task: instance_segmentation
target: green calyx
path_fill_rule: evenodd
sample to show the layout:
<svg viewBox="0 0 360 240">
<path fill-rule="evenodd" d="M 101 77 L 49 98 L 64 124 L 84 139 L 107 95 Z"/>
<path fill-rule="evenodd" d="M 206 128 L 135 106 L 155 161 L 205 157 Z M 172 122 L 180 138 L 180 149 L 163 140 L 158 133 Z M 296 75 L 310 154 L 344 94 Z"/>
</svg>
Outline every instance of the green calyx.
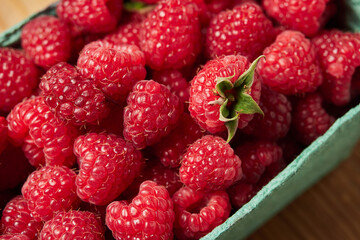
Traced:
<svg viewBox="0 0 360 240">
<path fill-rule="evenodd" d="M 216 92 L 220 97 L 216 100 L 208 104 L 216 104 L 221 105 L 220 110 L 220 120 L 224 122 L 226 127 L 228 131 L 228 135 L 227 142 L 230 142 L 234 136 L 238 127 L 239 118 L 241 114 L 253 114 L 258 113 L 264 116 L 264 113 L 256 102 L 247 92 L 251 87 L 253 83 L 254 79 L 255 69 L 260 59 L 265 56 L 260 56 L 252 63 L 248 70 L 243 73 L 233 84 L 230 80 L 235 76 L 225 77 L 226 78 L 218 77 L 216 87 Z"/>
<path fill-rule="evenodd" d="M 129 2 L 124 3 L 124 9 L 129 12 L 136 12 L 141 14 L 146 13 L 153 10 L 155 6 L 156 5 L 149 5 L 142 2 L 131 1 Z"/>
</svg>

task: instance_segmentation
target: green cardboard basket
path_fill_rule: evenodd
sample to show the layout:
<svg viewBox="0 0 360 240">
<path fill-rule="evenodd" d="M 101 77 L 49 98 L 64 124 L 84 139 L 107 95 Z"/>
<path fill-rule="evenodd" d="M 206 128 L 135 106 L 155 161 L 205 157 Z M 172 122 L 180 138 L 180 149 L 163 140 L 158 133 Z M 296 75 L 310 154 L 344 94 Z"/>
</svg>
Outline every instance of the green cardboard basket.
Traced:
<svg viewBox="0 0 360 240">
<path fill-rule="evenodd" d="M 327 132 L 316 140 L 308 147 L 290 164 L 261 190 L 255 197 L 234 214 L 225 222 L 216 228 L 210 233 L 202 238 L 203 240 L 222 239 L 236 240 L 237 239 L 244 239 L 260 226 L 313 184 L 337 166 L 340 162 L 348 157 L 356 143 L 360 138 L 360 104 L 346 113 L 343 117 L 339 118 Z M 0 46 L 18 45 L 20 39 L 21 29 L 27 22 L 33 18 L 43 14 L 54 15 L 56 3 L 46 9 L 32 16 L 4 32 L 0 36 Z M 347 28 L 354 31 L 360 31 L 360 0 L 348 0 L 344 2 L 343 15 Z"/>
</svg>

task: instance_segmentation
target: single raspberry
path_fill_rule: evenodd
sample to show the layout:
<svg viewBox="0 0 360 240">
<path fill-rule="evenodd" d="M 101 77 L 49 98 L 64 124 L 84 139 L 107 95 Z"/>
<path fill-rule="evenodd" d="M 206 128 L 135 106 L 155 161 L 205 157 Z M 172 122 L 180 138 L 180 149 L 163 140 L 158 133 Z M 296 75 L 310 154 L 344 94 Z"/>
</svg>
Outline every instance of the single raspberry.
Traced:
<svg viewBox="0 0 360 240">
<path fill-rule="evenodd" d="M 219 56 L 235 54 L 240 54 L 247 57 L 251 61 L 255 60 L 262 53 L 263 49 L 272 43 L 275 38 L 275 32 L 271 22 L 264 14 L 260 6 L 255 3 L 248 2 L 229 10 L 227 10 L 220 13 L 211 20 L 206 36 L 206 54 L 212 58 L 216 58 Z"/>
<path fill-rule="evenodd" d="M 56 215 L 50 220 L 45 223 L 41 231 L 39 240 L 75 239 L 81 239 L 104 240 L 104 229 L 99 218 L 94 214 L 90 212 L 82 211 L 77 211 L 71 210 L 67 212 L 60 212 Z"/>
<path fill-rule="evenodd" d="M 179 173 L 181 181 L 187 186 L 195 190 L 214 191 L 225 189 L 242 177 L 241 161 L 238 156 L 234 154 L 234 151 L 229 144 L 225 142 L 222 138 L 210 135 L 206 135 L 189 146 L 182 158 Z"/>
<path fill-rule="evenodd" d="M 76 192 L 75 180 L 76 176 L 75 172 L 64 166 L 46 166 L 37 170 L 30 174 L 27 180 L 22 187 L 22 193 L 24 198 L 28 200 L 28 207 L 35 221 L 41 220 L 45 221 L 49 220 L 57 213 L 61 211 L 66 211 L 76 206 L 79 201 Z"/>
<path fill-rule="evenodd" d="M 31 95 L 32 91 L 36 86 L 38 82 L 37 78 L 38 74 L 36 67 L 34 64 L 22 51 L 9 48 L 0 48 L 0 110 L 7 112 L 11 110 L 14 106 L 22 100 L 22 99 Z"/>
<path fill-rule="evenodd" d="M 137 81 L 145 79 L 146 73 L 144 55 L 136 45 L 117 45 L 103 41 L 95 41 L 85 46 L 83 50 L 82 50 L 78 59 L 77 66 L 83 77 L 93 79 L 101 90 L 109 97 L 115 101 L 124 102 L 128 94 L 131 90 L 133 86 Z"/>
<path fill-rule="evenodd" d="M 144 80 L 138 82 L 134 85 L 133 90 L 129 95 L 127 99 L 127 105 L 124 111 L 124 130 L 123 134 L 126 140 L 131 141 L 137 149 L 141 149 L 154 144 L 160 140 L 163 137 L 169 134 L 171 130 L 175 127 L 183 111 L 183 106 L 178 97 L 170 92 L 170 91 L 167 87 L 152 80 L 148 81 Z"/>
<path fill-rule="evenodd" d="M 22 31 L 21 38 L 21 44 L 26 53 L 33 59 L 34 63 L 44 68 L 49 68 L 54 65 L 60 62 L 66 61 L 70 58 L 71 48 L 71 35 L 69 30 L 65 23 L 61 22 L 58 18 L 51 16 L 41 16 L 32 20 L 25 25 Z"/>
<path fill-rule="evenodd" d="M 57 15 L 65 22 L 73 26 L 78 29 L 78 32 L 89 32 L 93 33 L 108 32 L 115 29 L 118 20 L 121 16 L 122 8 L 123 7 L 122 0 L 61 0 L 57 6 L 56 11 Z"/>
<path fill-rule="evenodd" d="M 124 201 L 115 201 L 108 205 L 106 213 L 106 224 L 113 233 L 113 235 L 117 240 L 124 239 L 173 239 L 173 234 L 172 230 L 175 217 L 173 207 L 173 203 L 165 187 L 159 186 L 154 182 L 150 181 L 144 181 L 140 187 L 139 193 L 129 205 Z"/>
<path fill-rule="evenodd" d="M 145 55 L 147 63 L 151 68 L 157 70 L 174 68 L 177 69 L 194 63 L 200 51 L 200 40 L 201 36 L 200 31 L 200 24 L 198 18 L 198 6 L 191 0 L 170 0 L 160 2 L 155 9 L 151 12 L 143 22 L 140 33 L 140 46 Z"/>
<path fill-rule="evenodd" d="M 268 15 L 272 17 L 278 21 L 282 25 L 289 29 L 300 31 L 308 36 L 314 36 L 318 31 L 320 27 L 320 22 L 321 18 L 325 11 L 326 5 L 329 0 L 304 0 L 300 1 L 284 0 L 264 0 L 263 3 L 264 8 Z"/>
<path fill-rule="evenodd" d="M 183 187 L 176 192 L 173 196 L 174 207 L 176 219 L 175 218 L 174 231 L 178 240 L 189 239 L 198 239 L 210 232 L 217 226 L 221 224 L 229 217 L 231 208 L 228 195 L 225 191 L 220 191 L 209 193 L 200 192 L 187 187 Z"/>
<path fill-rule="evenodd" d="M 76 68 L 66 63 L 59 63 L 48 70 L 41 80 L 40 86 L 45 103 L 49 106 L 50 109 L 55 115 L 66 123 L 70 122 L 75 125 L 96 124 L 102 119 L 106 117 L 109 111 L 108 107 L 107 107 L 104 94 L 100 90 L 95 87 L 95 83 L 91 80 L 83 78 L 76 70 Z"/>
<path fill-rule="evenodd" d="M 31 213 L 28 207 L 28 201 L 20 195 L 14 198 L 8 202 L 2 213 L 1 221 L 3 232 L 3 234 L 21 234 L 25 235 L 30 239 L 38 239 L 38 234 L 44 224 L 40 221 L 35 221 L 31 215 Z"/>
<path fill-rule="evenodd" d="M 188 113 L 183 113 L 180 118 L 179 124 L 169 135 L 165 137 L 159 142 L 153 146 L 154 153 L 160 160 L 163 165 L 167 167 L 175 168 L 180 166 L 181 155 L 185 152 L 186 148 L 196 140 L 203 136 L 203 132 L 195 121 L 191 117 Z"/>
<path fill-rule="evenodd" d="M 7 147 L 8 141 L 8 125 L 7 121 L 5 117 L 0 116 L 0 153 Z"/>
<path fill-rule="evenodd" d="M 227 189 L 227 193 L 229 194 L 230 201 L 233 208 L 237 210 L 238 209 L 239 209 L 244 205 L 251 200 L 251 199 L 256 193 L 256 188 L 253 184 L 247 183 L 243 181 L 238 181 L 238 182 L 231 186 Z"/>
<path fill-rule="evenodd" d="M 350 100 L 351 80 L 356 68 L 360 65 L 360 34 L 347 32 L 342 32 L 338 30 L 332 30 L 326 31 L 315 37 L 312 41 L 316 48 L 317 52 L 320 57 L 321 66 L 325 77 L 322 87 L 322 94 L 326 101 L 328 101 L 336 105 L 341 106 L 347 104 Z"/>
<path fill-rule="evenodd" d="M 265 58 L 260 61 L 258 68 L 259 73 L 263 79 L 264 84 L 269 86 L 278 92 L 285 94 L 297 94 L 315 91 L 318 86 L 320 86 L 323 81 L 323 77 L 316 53 L 315 47 L 302 33 L 288 30 L 283 32 L 278 35 L 275 42 L 264 50 Z"/>
<path fill-rule="evenodd" d="M 296 134 L 298 138 L 303 144 L 308 145 L 320 136 L 324 134 L 330 127 L 334 123 L 334 118 L 328 114 L 325 110 L 322 105 L 322 98 L 318 93 L 310 94 L 299 100 L 293 114 L 293 123 Z"/>
<path fill-rule="evenodd" d="M 79 163 L 80 169 L 76 179 L 77 195 L 84 201 L 97 205 L 105 205 L 120 195 L 120 194 L 140 173 L 143 162 L 141 152 L 136 150 L 132 145 L 121 138 L 114 135 L 104 134 L 90 133 L 77 138 L 74 144 L 74 151 L 79 159 Z"/>
<path fill-rule="evenodd" d="M 8 134 L 11 142 L 18 146 L 22 145 L 23 151 L 29 160 L 30 164 L 36 167 L 46 164 L 47 165 L 61 165 L 72 166 L 75 161 L 75 157 L 73 153 L 73 143 L 78 133 L 77 129 L 70 125 L 65 124 L 57 118 L 55 116 L 44 102 L 42 96 L 28 99 L 17 105 L 14 108 L 7 117 L 8 123 Z"/>
<path fill-rule="evenodd" d="M 5 235 L 1 235 L 0 238 L 2 240 L 31 240 L 30 238 L 25 235 L 21 234 L 3 234 Z"/>
<path fill-rule="evenodd" d="M 198 73 L 192 80 L 190 90 L 190 97 L 189 110 L 191 115 L 201 127 L 214 134 L 226 130 L 226 125 L 223 118 L 231 119 L 235 118 L 235 123 L 238 124 L 238 128 L 244 128 L 253 117 L 252 113 L 257 112 L 262 113 L 258 110 L 257 102 L 259 101 L 261 92 L 261 83 L 259 75 L 254 71 L 257 61 L 250 65 L 249 61 L 245 57 L 238 55 L 231 55 L 209 61 Z M 251 111 L 244 111 L 243 103 L 251 105 Z M 230 112 L 226 117 L 222 110 L 224 108 Z M 230 103 L 234 103 L 229 107 L 238 106 L 238 108 L 228 109 Z M 227 82 L 228 86 L 220 85 Z M 220 104 L 225 105 L 221 107 Z M 245 84 L 245 78 L 247 82 Z M 232 88 L 231 90 L 227 88 Z"/>
<path fill-rule="evenodd" d="M 264 113 L 264 117 L 258 114 L 254 116 L 253 120 L 243 129 L 243 132 L 254 136 L 260 139 L 276 140 L 285 136 L 288 132 L 290 127 L 291 121 L 291 104 L 285 95 L 276 92 L 272 90 L 267 86 L 263 86 L 261 92 L 261 96 L 259 105 Z"/>
<path fill-rule="evenodd" d="M 247 183 L 254 184 L 258 182 L 264 172 L 269 165 L 282 159 L 282 149 L 274 142 L 262 140 L 258 140 L 256 141 L 250 141 L 243 144 L 236 148 L 235 153 L 239 156 L 242 161 L 243 181 Z"/>
</svg>

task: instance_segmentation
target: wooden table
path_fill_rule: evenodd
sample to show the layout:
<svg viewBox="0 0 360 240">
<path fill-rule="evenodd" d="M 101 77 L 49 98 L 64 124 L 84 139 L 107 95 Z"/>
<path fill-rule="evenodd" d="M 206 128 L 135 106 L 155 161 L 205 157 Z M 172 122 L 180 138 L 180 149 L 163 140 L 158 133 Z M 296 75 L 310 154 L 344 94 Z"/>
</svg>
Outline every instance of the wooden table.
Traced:
<svg viewBox="0 0 360 240">
<path fill-rule="evenodd" d="M 350 158 L 339 166 L 335 171 L 330 174 L 269 221 L 249 238 L 249 240 L 295 240 L 328 239 L 341 240 L 360 239 L 360 144 L 358 144 Z M 55 0 L 0 0 L 0 32 L 17 23 L 33 13 L 42 9 Z"/>
</svg>

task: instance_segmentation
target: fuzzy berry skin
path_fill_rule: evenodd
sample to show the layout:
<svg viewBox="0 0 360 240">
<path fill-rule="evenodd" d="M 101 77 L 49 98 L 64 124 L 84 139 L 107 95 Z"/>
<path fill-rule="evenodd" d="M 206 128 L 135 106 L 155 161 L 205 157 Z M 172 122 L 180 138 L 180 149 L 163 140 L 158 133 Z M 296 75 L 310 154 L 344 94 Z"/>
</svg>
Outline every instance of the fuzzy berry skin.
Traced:
<svg viewBox="0 0 360 240">
<path fill-rule="evenodd" d="M 350 93 L 352 76 L 354 75 L 355 70 L 360 64 L 360 35 L 356 33 L 344 32 L 337 30 L 323 31 L 321 34 L 315 37 L 312 41 L 316 48 L 317 52 L 320 57 L 320 62 L 325 78 L 322 88 L 322 95 L 325 99 L 327 101 L 339 106 L 342 106 L 346 104 L 350 101 Z"/>
<path fill-rule="evenodd" d="M 189 146 L 182 158 L 179 173 L 181 181 L 187 186 L 195 190 L 214 191 L 225 189 L 242 177 L 241 161 L 238 156 L 234 154 L 234 151 L 229 144 L 225 142 L 222 138 L 210 135 L 206 135 Z"/>
<path fill-rule="evenodd" d="M 139 174 L 143 163 L 143 159 L 140 151 L 136 150 L 132 145 L 121 138 L 113 135 L 102 133 L 90 133 L 77 138 L 74 144 L 74 151 L 79 160 L 80 171 L 76 178 L 77 194 L 83 201 L 98 205 L 104 205 L 115 199 Z"/>
<path fill-rule="evenodd" d="M 141 184 L 138 194 L 129 205 L 124 201 L 115 201 L 108 205 L 106 212 L 106 224 L 113 234 L 114 238 L 118 240 L 125 239 L 145 239 L 164 240 L 173 238 L 173 232 L 172 232 L 175 216 L 173 208 L 173 202 L 164 186 L 159 186 L 154 182 L 150 181 L 146 181 Z"/>
<path fill-rule="evenodd" d="M 125 102 L 127 96 L 133 86 L 137 81 L 145 79 L 146 74 L 145 63 L 145 59 L 144 55 L 136 45 L 118 45 L 104 41 L 96 41 L 88 44 L 82 50 L 78 59 L 77 66 L 83 77 L 93 79 L 99 88 L 103 91 L 105 95 L 118 102 Z"/>
<path fill-rule="evenodd" d="M 287 30 L 281 33 L 277 36 L 276 40 L 272 45 L 265 49 L 263 53 L 266 56 L 259 62 L 258 69 L 259 73 L 263 79 L 263 83 L 269 86 L 276 91 L 285 94 L 297 94 L 315 91 L 323 82 L 323 76 L 316 53 L 315 47 L 301 32 Z"/>
<path fill-rule="evenodd" d="M 180 118 L 179 124 L 169 135 L 165 137 L 158 143 L 153 146 L 154 153 L 159 159 L 163 165 L 167 167 L 174 168 L 179 167 L 182 154 L 185 152 L 186 148 L 196 140 L 202 137 L 204 133 L 195 121 L 191 117 L 188 113 L 183 113 Z"/>
<path fill-rule="evenodd" d="M 1 240 L 31 240 L 30 238 L 25 235 L 21 234 L 5 234 L 0 236 L 1 238 Z"/>
<path fill-rule="evenodd" d="M 246 133 L 254 136 L 257 138 L 261 139 L 276 140 L 285 136 L 288 132 L 290 127 L 291 121 L 291 112 L 292 108 L 290 102 L 285 95 L 276 92 L 272 90 L 266 86 L 262 86 L 260 103 L 258 104 L 264 113 L 264 117 L 258 114 L 255 115 L 253 119 L 242 131 Z"/>
<path fill-rule="evenodd" d="M 100 240 L 104 240 L 104 229 L 101 223 L 100 218 L 93 213 L 85 211 L 77 211 L 71 210 L 67 212 L 60 212 L 56 215 L 50 220 L 45 223 L 40 233 L 39 240 L 46 240 L 69 239 L 80 240 L 85 239 Z"/>
<path fill-rule="evenodd" d="M 241 158 L 242 162 L 243 177 L 242 180 L 247 183 L 253 184 L 257 183 L 266 169 L 269 165 L 282 159 L 282 150 L 275 142 L 262 140 L 258 140 L 254 141 L 250 141 L 243 144 L 236 148 L 235 153 Z"/>
<path fill-rule="evenodd" d="M 122 0 L 61 0 L 59 4 L 57 5 L 56 12 L 60 19 L 77 29 L 80 32 L 84 32 L 97 33 L 108 32 L 115 29 L 118 20 L 121 16 L 122 9 L 123 7 Z"/>
<path fill-rule="evenodd" d="M 70 123 L 75 125 L 82 126 L 88 124 L 97 124 L 102 119 L 106 117 L 109 111 L 108 107 L 107 107 L 104 94 L 100 90 L 95 87 L 95 84 L 92 80 L 83 78 L 77 71 L 76 68 L 66 63 L 59 63 L 48 70 L 41 80 L 40 86 L 45 103 L 49 106 L 50 109 L 55 115 L 66 123 Z"/>
<path fill-rule="evenodd" d="M 334 118 L 328 114 L 325 110 L 322 105 L 323 100 L 321 96 L 316 93 L 312 93 L 299 100 L 293 114 L 293 123 L 296 134 L 298 138 L 303 144 L 308 145 L 320 136 L 324 134 L 330 127 L 334 123 Z"/>
<path fill-rule="evenodd" d="M 32 20 L 24 26 L 21 36 L 21 44 L 26 53 L 32 58 L 35 64 L 44 68 L 49 68 L 54 65 L 60 62 L 65 62 L 70 58 L 71 50 L 71 35 L 69 30 L 65 23 L 62 22 L 57 18 L 53 16 L 41 16 Z"/>
<path fill-rule="evenodd" d="M 177 96 L 171 93 L 167 87 L 152 80 L 144 80 L 136 83 L 133 88 L 127 99 L 127 105 L 124 111 L 124 130 L 123 134 L 126 140 L 131 141 L 137 149 L 141 149 L 154 144 L 159 141 L 163 137 L 169 134 L 171 130 L 175 127 L 183 111 L 183 105 Z"/>
<path fill-rule="evenodd" d="M 18 50 L 10 48 L 0 48 L 0 110 L 6 112 L 10 111 L 12 108 L 24 98 L 30 96 L 33 89 L 34 89 L 38 82 L 37 75 L 38 77 L 38 72 L 33 62 L 25 55 L 23 51 Z"/>
<path fill-rule="evenodd" d="M 206 36 L 206 54 L 212 58 L 216 58 L 224 55 L 239 54 L 247 57 L 251 61 L 255 60 L 262 53 L 263 49 L 272 43 L 275 38 L 275 32 L 271 22 L 264 14 L 260 6 L 255 3 L 248 2 L 236 7 L 231 10 L 227 10 L 220 13 L 211 20 Z"/>
<path fill-rule="evenodd" d="M 238 182 L 231 186 L 227 189 L 227 193 L 229 194 L 230 201 L 233 208 L 237 210 L 238 209 L 239 209 L 244 205 L 251 200 L 251 199 L 256 193 L 256 188 L 253 184 L 247 183 L 243 181 L 238 181 Z"/>
<path fill-rule="evenodd" d="M 57 213 L 61 211 L 67 211 L 78 204 L 79 200 L 76 194 L 76 187 L 75 183 L 76 173 L 70 169 L 64 166 L 46 166 L 37 170 L 30 174 L 27 180 L 22 187 L 22 194 L 27 201 L 28 199 L 28 207 L 32 215 L 36 221 L 41 220 L 45 221 L 49 220 Z"/>
<path fill-rule="evenodd" d="M 234 82 L 249 68 L 250 64 L 246 57 L 238 55 L 230 55 L 209 61 L 198 73 L 191 82 L 190 93 L 189 111 L 191 115 L 202 128 L 214 134 L 220 132 L 227 130 L 226 129 L 224 122 L 220 120 L 220 105 L 210 103 L 218 99 L 218 96 L 214 93 L 218 77 L 228 77 L 233 76 L 230 80 Z M 250 95 L 256 102 L 259 102 L 261 91 L 261 83 L 260 78 L 255 71 L 254 82 L 251 88 L 247 89 L 246 93 Z M 246 115 L 244 114 L 240 114 L 238 128 L 244 128 L 253 117 L 253 114 Z"/>
<path fill-rule="evenodd" d="M 176 217 L 174 227 L 175 236 L 180 240 L 193 239 L 198 239 L 210 232 L 217 226 L 221 224 L 229 217 L 231 208 L 228 195 L 225 191 L 220 191 L 209 193 L 200 192 L 187 187 L 183 187 L 176 192 L 173 196 L 174 208 Z"/>
<path fill-rule="evenodd" d="M 142 25 L 140 33 L 140 46 L 145 55 L 147 64 L 153 69 L 157 70 L 174 68 L 174 70 L 194 63 L 201 49 L 200 44 L 201 35 L 200 32 L 200 24 L 198 18 L 198 6 L 191 0 L 170 0 L 160 2 L 154 10 L 147 16 Z"/>
<path fill-rule="evenodd" d="M 324 13 L 326 9 L 326 5 L 329 0 L 304 0 L 300 1 L 284 0 L 264 0 L 263 3 L 264 8 L 268 15 L 272 17 L 277 20 L 280 24 L 284 26 L 288 29 L 299 31 L 303 33 L 307 36 L 313 36 L 317 33 L 320 28 L 321 24 L 321 18 Z"/>
<path fill-rule="evenodd" d="M 30 239 L 38 239 L 38 234 L 44 224 L 40 221 L 35 221 L 31 215 L 31 213 L 28 207 L 28 201 L 26 200 L 21 195 L 14 198 L 8 202 L 6 206 L 3 210 L 1 220 L 1 227 L 3 230 L 3 234 L 21 234 L 25 235 Z"/>
</svg>

